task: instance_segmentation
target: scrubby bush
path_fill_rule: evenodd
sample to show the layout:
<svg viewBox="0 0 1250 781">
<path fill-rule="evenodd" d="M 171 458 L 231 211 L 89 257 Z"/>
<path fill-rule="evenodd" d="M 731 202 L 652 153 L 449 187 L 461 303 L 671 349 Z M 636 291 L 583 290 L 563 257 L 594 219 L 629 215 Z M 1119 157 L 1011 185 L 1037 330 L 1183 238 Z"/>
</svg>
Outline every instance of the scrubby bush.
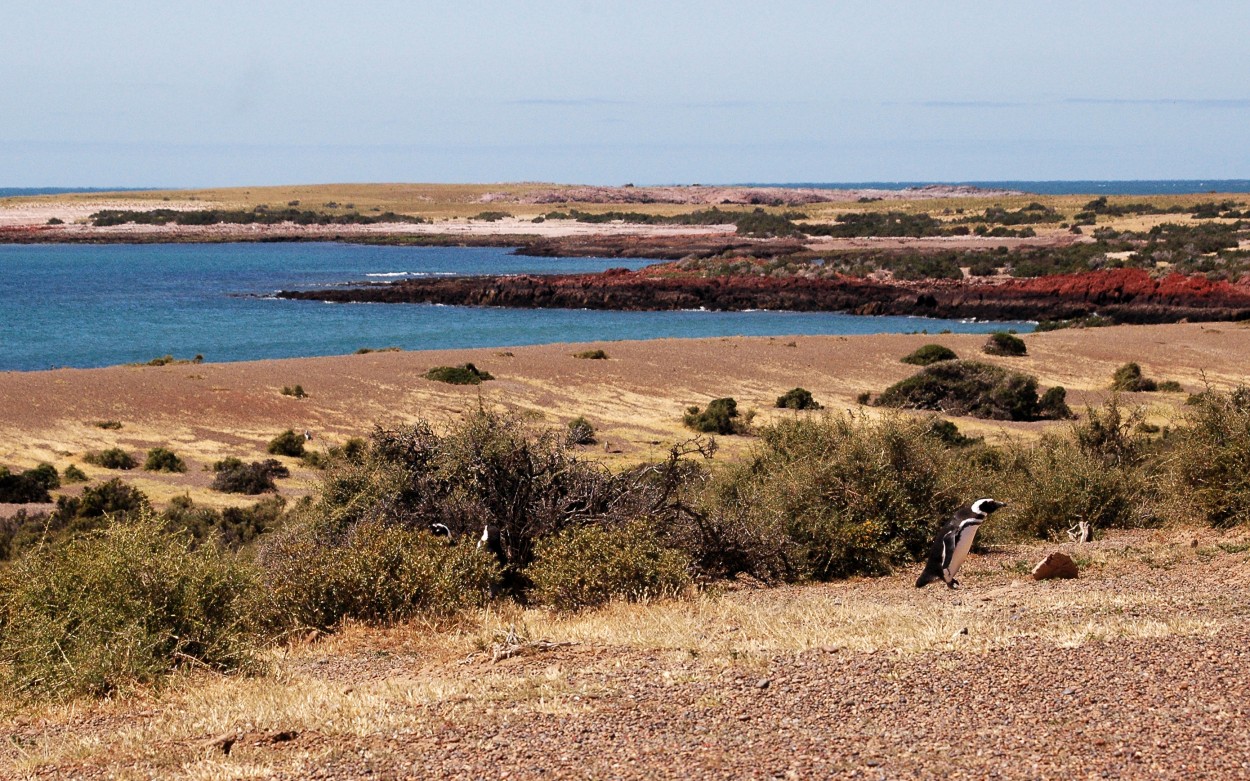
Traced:
<svg viewBox="0 0 1250 781">
<path fill-rule="evenodd" d="M 95 422 L 96 427 L 107 430 L 118 430 L 122 428 L 122 424 L 120 421 L 112 420 L 104 420 Z"/>
<path fill-rule="evenodd" d="M 118 517 L 137 514 L 150 508 L 147 496 L 142 491 L 115 478 L 98 485 L 85 488 L 79 497 L 62 496 L 57 499 L 57 508 L 53 516 L 59 526 L 68 526 L 72 529 L 93 528 L 98 520 L 108 516 Z"/>
<path fill-rule="evenodd" d="M 229 507 L 219 511 L 209 508 L 196 507 L 189 496 L 175 496 L 161 516 L 169 529 L 189 532 L 197 544 L 212 541 L 232 549 L 238 549 L 253 542 L 266 532 L 276 529 L 280 524 L 285 510 L 286 500 L 277 495 L 264 498 L 249 507 Z"/>
<path fill-rule="evenodd" d="M 300 384 L 296 384 L 295 386 L 284 386 L 281 391 L 281 395 L 289 396 L 300 399 L 304 398 L 308 395 Z M 356 353 L 360 353 L 359 349 Z"/>
<path fill-rule="evenodd" d="M 1208 389 L 1198 396 L 1194 408 L 1186 413 L 1186 426 L 1177 433 L 1168 465 L 1172 476 L 1173 494 L 1177 499 L 1177 516 L 1183 518 L 1200 518 L 1213 526 L 1222 527 L 1250 524 L 1250 389 L 1240 387 L 1229 393 L 1219 393 Z"/>
<path fill-rule="evenodd" d="M 312 627 L 328 631 L 347 619 L 386 624 L 419 615 L 444 616 L 482 604 L 499 575 L 498 565 L 490 554 L 471 545 L 451 545 L 423 530 L 411 529 L 373 517 L 340 531 L 306 520 L 289 525 L 263 541 L 260 556 L 267 622 L 276 627 Z"/>
<path fill-rule="evenodd" d="M 941 361 L 954 360 L 958 357 L 954 351 L 944 346 L 936 344 L 926 344 L 901 359 L 901 362 L 914 365 L 927 366 Z"/>
<path fill-rule="evenodd" d="M 920 372 L 889 387 L 878 396 L 875 403 L 880 406 L 939 411 L 949 414 L 1000 420 L 1034 420 L 1044 416 L 1037 393 L 1037 381 L 1034 377 L 987 364 L 969 361 L 944 361 L 925 368 Z M 1056 403 L 1063 400 L 1053 396 L 1048 402 L 1048 414 L 1054 414 Z"/>
<path fill-rule="evenodd" d="M 275 459 L 268 459 L 262 462 L 245 463 L 239 459 L 231 457 L 213 464 L 213 470 L 216 474 L 210 488 L 221 492 L 254 495 L 276 490 L 275 478 L 289 477 L 289 470 L 280 462 Z"/>
<path fill-rule="evenodd" d="M 0 572 L 0 669 L 16 689 L 62 696 L 79 695 L 105 696 L 140 684 L 158 682 L 165 673 L 184 665 L 232 671 L 251 663 L 255 637 L 248 629 L 247 608 L 255 584 L 251 569 L 213 546 L 192 547 L 189 535 L 165 531 L 159 518 L 145 516 L 110 525 L 102 531 L 29 551 Z"/>
<path fill-rule="evenodd" d="M 581 359 L 603 360 L 608 358 L 607 353 L 601 349 L 596 349 L 579 352 L 574 354 L 573 357 Z"/>
<path fill-rule="evenodd" d="M 1045 419 L 1061 420 L 1070 418 L 1074 416 L 1066 401 L 1066 389 L 1061 386 L 1052 386 L 1041 397 L 1038 404 L 1038 417 Z"/>
<path fill-rule="evenodd" d="M 819 419 L 799 418 L 782 421 L 761 431 L 761 445 L 748 461 L 725 468 L 710 489 L 708 517 L 714 535 L 729 539 L 728 560 L 716 560 L 725 554 L 708 545 L 695 559 L 704 569 L 725 574 L 743 570 L 763 579 L 834 578 L 858 574 L 880 574 L 921 554 L 937 526 L 968 494 L 968 479 L 956 468 L 959 463 L 939 441 L 925 434 L 929 422 L 893 415 L 876 422 L 852 416 L 826 416 Z"/>
<path fill-rule="evenodd" d="M 1139 527 L 1154 522 L 1153 501 L 1147 477 L 1143 470 L 1113 463 L 1106 458 L 1067 439 L 1050 436 L 1016 454 L 1014 467 L 1005 474 L 1001 492 L 1010 507 L 998 524 L 1010 535 L 1047 539 L 1066 539 L 1066 533 L 1083 523 L 1095 532 L 1111 528 Z"/>
<path fill-rule="evenodd" d="M 659 535 L 646 521 L 638 520 L 619 527 L 585 525 L 570 528 L 538 542 L 535 561 L 525 572 L 534 584 L 531 595 L 536 602 L 562 610 L 572 610 L 603 605 L 615 597 L 633 601 L 677 594 L 690 584 L 690 562 L 686 555 L 663 545 Z"/>
<path fill-rule="evenodd" d="M 90 479 L 76 464 L 70 464 L 64 471 L 62 475 L 63 482 L 67 484 L 74 483 L 86 482 Z"/>
<path fill-rule="evenodd" d="M 0 503 L 40 503 L 52 501 L 48 491 L 60 488 L 60 478 L 54 466 L 46 463 L 17 474 L 12 473 L 8 468 L 0 466 Z"/>
<path fill-rule="evenodd" d="M 430 380 L 459 385 L 477 385 L 484 381 L 495 379 L 489 372 L 477 369 L 472 363 L 467 363 L 460 366 L 441 366 L 432 368 L 425 373 L 424 377 Z"/>
<path fill-rule="evenodd" d="M 306 438 L 302 435 L 298 434 L 293 429 L 288 429 L 269 442 L 267 449 L 268 454 L 287 456 L 298 458 L 304 454 Z"/>
<path fill-rule="evenodd" d="M 961 433 L 954 422 L 936 417 L 931 417 L 922 433 L 949 447 L 956 448 L 964 448 L 982 442 L 984 438 L 976 437 L 969 437 Z"/>
<path fill-rule="evenodd" d="M 84 462 L 110 469 L 125 470 L 133 469 L 137 465 L 137 461 L 128 453 L 120 448 L 110 448 L 103 451 L 86 453 L 83 457 Z"/>
<path fill-rule="evenodd" d="M 1157 387 L 1156 381 L 1145 377 L 1139 364 L 1131 362 L 1120 367 L 1114 372 L 1111 385 L 1111 390 L 1126 392 L 1146 392 L 1155 391 Z"/>
<path fill-rule="evenodd" d="M 486 524 L 496 526 L 506 562 L 505 587 L 524 587 L 515 577 L 531 562 L 536 540 L 588 520 L 617 524 L 650 513 L 660 513 L 671 490 L 665 480 L 673 473 L 661 467 L 643 467 L 619 473 L 581 457 L 568 440 L 567 430 L 529 429 L 520 419 L 477 410 L 440 437 L 424 422 L 397 430 L 375 430 L 365 457 L 358 463 L 339 462 L 331 466 L 308 509 L 309 517 L 333 533 L 344 533 L 358 523 L 377 519 L 419 530 L 435 523 L 445 524 L 455 537 L 478 537 Z"/>
<path fill-rule="evenodd" d="M 698 432 L 720 434 L 725 435 L 746 433 L 749 428 L 749 420 L 739 420 L 736 400 L 732 398 L 719 398 L 711 401 L 702 410 L 696 405 L 689 406 L 683 418 L 684 425 Z"/>
<path fill-rule="evenodd" d="M 596 431 L 594 426 L 583 416 L 580 416 L 570 421 L 567 426 L 568 430 L 568 440 L 570 444 L 577 445 L 583 445 L 594 444 L 596 441 Z"/>
<path fill-rule="evenodd" d="M 797 387 L 778 397 L 775 407 L 798 410 L 817 410 L 821 409 L 821 405 L 815 401 L 810 392 L 801 387 Z"/>
<path fill-rule="evenodd" d="M 145 471 L 159 471 L 175 473 L 185 472 L 187 468 L 185 462 L 171 450 L 157 447 L 149 451 L 143 467 Z"/>
<path fill-rule="evenodd" d="M 996 356 L 1015 357 L 1026 355 L 1027 350 L 1025 342 L 1016 335 L 999 331 L 991 334 L 981 350 L 987 354 Z"/>
</svg>

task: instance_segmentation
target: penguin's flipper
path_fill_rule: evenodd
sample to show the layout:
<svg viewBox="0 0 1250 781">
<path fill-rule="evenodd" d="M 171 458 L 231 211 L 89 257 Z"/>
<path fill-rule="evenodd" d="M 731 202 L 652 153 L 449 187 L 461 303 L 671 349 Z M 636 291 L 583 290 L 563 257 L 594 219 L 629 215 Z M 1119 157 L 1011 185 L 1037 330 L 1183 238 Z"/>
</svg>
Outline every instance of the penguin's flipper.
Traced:
<svg viewBox="0 0 1250 781">
<path fill-rule="evenodd" d="M 952 531 L 942 536 L 942 544 L 943 548 L 942 553 L 941 570 L 943 580 L 949 585 L 955 582 L 954 577 L 950 571 L 950 567 L 954 553 L 956 549 L 956 543 L 957 531 Z"/>
</svg>

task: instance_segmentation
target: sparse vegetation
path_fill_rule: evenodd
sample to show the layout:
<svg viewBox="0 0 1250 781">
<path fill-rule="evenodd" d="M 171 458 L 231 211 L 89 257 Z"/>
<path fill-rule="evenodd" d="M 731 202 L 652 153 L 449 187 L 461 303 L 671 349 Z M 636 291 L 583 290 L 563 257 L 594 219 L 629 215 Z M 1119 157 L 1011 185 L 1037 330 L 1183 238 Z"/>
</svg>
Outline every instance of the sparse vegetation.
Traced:
<svg viewBox="0 0 1250 781">
<path fill-rule="evenodd" d="M 608 358 L 607 353 L 601 349 L 594 349 L 576 353 L 572 356 L 580 359 L 603 360 Z"/>
<path fill-rule="evenodd" d="M 107 430 L 118 430 L 122 428 L 122 424 L 120 421 L 112 420 L 106 420 L 102 421 L 97 421 L 94 425 L 99 428 Z"/>
<path fill-rule="evenodd" d="M 280 391 L 281 395 L 293 397 L 299 399 L 306 398 L 308 395 L 302 386 L 298 384 L 294 386 L 283 386 L 282 390 Z"/>
<path fill-rule="evenodd" d="M 458 385 L 477 385 L 485 381 L 493 380 L 494 378 L 490 373 L 479 369 L 472 363 L 467 363 L 460 366 L 441 366 L 432 368 L 425 373 L 424 377 L 429 380 Z"/>
</svg>

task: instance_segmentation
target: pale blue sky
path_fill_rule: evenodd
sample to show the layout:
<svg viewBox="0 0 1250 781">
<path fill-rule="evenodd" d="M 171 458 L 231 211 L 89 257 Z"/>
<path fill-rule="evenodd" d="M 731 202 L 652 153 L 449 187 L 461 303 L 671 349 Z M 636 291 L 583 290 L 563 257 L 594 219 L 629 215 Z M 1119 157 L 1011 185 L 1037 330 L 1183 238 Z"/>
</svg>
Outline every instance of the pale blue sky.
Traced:
<svg viewBox="0 0 1250 781">
<path fill-rule="evenodd" d="M 321 2 L 140 2 L 0 2 L 0 186 L 202 186 L 361 181 L 550 181 L 604 183 L 912 180 L 1250 178 L 1250 2 L 1065 2 L 882 0 L 867 2 L 655 2 Z"/>
</svg>

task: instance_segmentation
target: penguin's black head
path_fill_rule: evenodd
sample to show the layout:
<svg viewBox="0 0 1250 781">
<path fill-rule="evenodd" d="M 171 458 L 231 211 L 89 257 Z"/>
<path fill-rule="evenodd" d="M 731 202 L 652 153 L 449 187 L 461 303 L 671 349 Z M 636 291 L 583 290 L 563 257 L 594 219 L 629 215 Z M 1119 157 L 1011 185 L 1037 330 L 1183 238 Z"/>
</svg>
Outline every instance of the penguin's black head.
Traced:
<svg viewBox="0 0 1250 781">
<path fill-rule="evenodd" d="M 984 498 L 976 501 L 971 504 L 971 509 L 974 513 L 986 515 L 987 516 L 999 509 L 1006 506 L 1006 504 L 990 498 Z"/>
</svg>

